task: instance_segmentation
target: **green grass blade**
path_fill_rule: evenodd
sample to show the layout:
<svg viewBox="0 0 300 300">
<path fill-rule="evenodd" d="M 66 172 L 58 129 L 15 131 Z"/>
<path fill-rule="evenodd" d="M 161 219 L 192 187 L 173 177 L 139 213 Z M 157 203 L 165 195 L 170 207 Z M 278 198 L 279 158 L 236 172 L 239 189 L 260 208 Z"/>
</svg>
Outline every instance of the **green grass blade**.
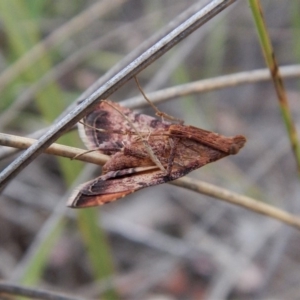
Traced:
<svg viewBox="0 0 300 300">
<path fill-rule="evenodd" d="M 264 20 L 262 8 L 259 0 L 249 0 L 250 5 L 252 12 L 253 18 L 256 26 L 265 60 L 270 71 L 277 95 L 281 112 L 289 137 L 293 152 L 296 160 L 298 172 L 300 176 L 300 148 L 298 140 L 297 135 L 296 129 L 293 121 L 283 82 L 278 66 L 268 31 Z"/>
<path fill-rule="evenodd" d="M 35 6 L 33 1 L 30 6 L 25 2 L 21 0 L 13 0 L 9 1 L 0 1 L 0 15 L 8 37 L 12 59 L 22 56 L 37 43 L 40 39 L 39 25 L 38 20 L 43 19 L 43 7 L 39 3 Z M 86 226 L 82 225 L 83 230 L 82 234 L 95 270 L 94 275 L 96 281 L 110 275 L 113 270 L 112 268 L 103 268 L 103 264 L 107 266 L 112 265 L 108 248 L 102 229 L 98 227 L 96 216 L 90 211 L 79 212 L 78 218 L 81 225 L 88 221 Z M 22 283 L 31 284 L 37 283 L 41 278 L 44 269 L 47 263 L 48 257 L 51 250 L 55 244 L 63 229 L 63 223 L 59 221 L 53 231 L 49 232 L 49 236 L 36 252 L 35 258 L 27 264 L 23 273 Z M 64 109 L 64 94 L 57 84 L 53 83 L 43 89 L 36 97 L 35 101 L 44 119 L 50 122 L 54 120 Z M 51 67 L 52 63 L 49 55 L 45 55 L 36 63 L 25 71 L 19 79 L 22 84 L 29 84 L 36 81 L 44 75 Z M 64 180 L 69 185 L 73 182 L 82 168 L 82 164 L 62 158 L 59 162 Z M 64 136 L 59 141 L 65 144 L 72 146 L 76 146 L 78 139 L 76 134 L 72 133 Z M 87 235 L 87 229 L 94 233 L 91 235 Z M 94 241 L 96 235 L 97 237 L 97 242 Z M 107 250 L 104 254 L 103 249 Z M 112 297 L 108 299 L 116 299 Z"/>
</svg>

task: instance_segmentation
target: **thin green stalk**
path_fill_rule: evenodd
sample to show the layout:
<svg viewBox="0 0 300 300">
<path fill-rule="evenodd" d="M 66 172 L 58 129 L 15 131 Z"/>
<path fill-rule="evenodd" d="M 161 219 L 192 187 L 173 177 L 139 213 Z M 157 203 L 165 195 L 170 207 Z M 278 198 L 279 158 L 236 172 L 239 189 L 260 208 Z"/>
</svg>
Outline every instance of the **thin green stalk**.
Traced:
<svg viewBox="0 0 300 300">
<path fill-rule="evenodd" d="M 297 133 L 292 117 L 284 86 L 283 82 L 278 66 L 273 49 L 266 25 L 264 19 L 262 8 L 259 0 L 249 0 L 250 7 L 252 11 L 252 13 L 259 37 L 261 45 L 265 60 L 270 71 L 277 95 L 281 112 L 289 137 L 293 152 L 296 160 L 298 173 L 300 177 L 300 148 L 298 140 Z"/>
</svg>

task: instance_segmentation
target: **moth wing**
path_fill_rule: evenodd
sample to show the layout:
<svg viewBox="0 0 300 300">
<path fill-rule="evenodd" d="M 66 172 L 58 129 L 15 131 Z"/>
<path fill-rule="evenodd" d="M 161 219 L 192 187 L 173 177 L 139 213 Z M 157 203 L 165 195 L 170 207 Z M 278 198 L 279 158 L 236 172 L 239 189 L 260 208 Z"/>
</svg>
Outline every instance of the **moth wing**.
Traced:
<svg viewBox="0 0 300 300">
<path fill-rule="evenodd" d="M 133 168 L 113 172 L 109 172 L 95 179 L 85 183 L 80 186 L 69 199 L 67 205 L 73 208 L 81 208 L 101 205 L 115 201 L 143 188 L 163 183 L 174 179 L 168 179 L 160 170 L 155 167 L 151 167 L 149 168 L 137 168 L 137 170 Z M 146 171 L 138 171 L 143 169 Z"/>
<path fill-rule="evenodd" d="M 187 126 L 179 124 L 172 124 L 169 128 L 170 133 L 182 138 L 185 139 L 187 138 L 196 142 L 207 146 L 214 149 L 224 152 L 228 154 L 237 154 L 242 147 L 243 147 L 246 142 L 246 138 L 242 135 L 238 135 L 233 137 L 227 137 L 216 133 L 192 126 Z"/>
<path fill-rule="evenodd" d="M 189 145 L 179 145 L 179 153 L 183 154 L 175 158 L 175 164 L 173 167 L 171 174 L 167 175 L 160 170 L 155 166 L 149 167 L 131 168 L 114 171 L 111 171 L 103 175 L 80 186 L 69 199 L 67 205 L 74 208 L 81 208 L 101 205 L 115 201 L 141 189 L 146 187 L 153 186 L 177 179 L 184 176 L 190 172 L 207 164 L 228 156 L 228 154 L 206 146 L 200 145 L 191 140 Z M 194 152 L 196 152 L 200 155 L 196 157 Z"/>
<path fill-rule="evenodd" d="M 136 137 L 136 134 L 130 134 L 133 130 L 126 120 L 118 111 L 118 110 L 128 117 L 132 123 L 140 132 L 149 133 L 154 130 L 161 129 L 167 130 L 170 124 L 167 122 L 164 123 L 157 119 L 143 114 L 136 113 L 127 108 L 125 108 L 116 103 L 109 101 L 103 101 L 90 113 L 84 117 L 83 121 L 84 125 L 79 123 L 79 133 L 86 146 L 90 149 L 101 148 L 101 152 L 108 155 L 114 154 L 126 145 L 130 145 Z M 97 129 L 101 129 L 103 131 L 98 131 Z"/>
<path fill-rule="evenodd" d="M 82 193 L 82 188 L 88 188 L 87 183 L 79 187 L 80 190 L 78 192 L 75 198 L 70 198 L 67 204 L 67 206 L 71 207 L 72 208 L 84 208 L 98 206 L 108 203 L 109 203 L 122 198 L 129 194 L 133 193 L 135 191 L 126 190 L 128 191 L 105 194 L 102 194 L 88 195 L 83 192 Z"/>
</svg>

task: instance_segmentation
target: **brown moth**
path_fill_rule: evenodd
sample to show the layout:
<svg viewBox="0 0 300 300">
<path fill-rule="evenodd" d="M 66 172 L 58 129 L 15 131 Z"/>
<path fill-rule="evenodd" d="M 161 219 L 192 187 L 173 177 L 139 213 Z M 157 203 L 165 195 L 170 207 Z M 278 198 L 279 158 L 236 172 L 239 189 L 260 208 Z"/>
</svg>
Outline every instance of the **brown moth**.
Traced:
<svg viewBox="0 0 300 300">
<path fill-rule="evenodd" d="M 74 193 L 68 201 L 68 206 L 78 208 L 102 205 L 114 201 L 145 187 L 161 184 L 181 177 L 198 168 L 232 154 L 236 154 L 244 145 L 246 141 L 245 137 L 240 135 L 232 137 L 226 137 L 215 133 L 191 126 L 166 122 L 147 115 L 136 113 L 115 103 L 108 101 L 101 101 L 97 108 L 85 117 L 79 127 L 79 133 L 84 142 L 89 149 L 96 149 L 102 153 L 110 156 L 110 160 L 103 165 L 102 176 L 81 185 Z M 147 142 L 155 156 L 166 170 L 161 170 L 153 161 L 142 139 L 141 135 Z M 132 124 L 140 131 L 139 137 L 132 131 Z"/>
</svg>

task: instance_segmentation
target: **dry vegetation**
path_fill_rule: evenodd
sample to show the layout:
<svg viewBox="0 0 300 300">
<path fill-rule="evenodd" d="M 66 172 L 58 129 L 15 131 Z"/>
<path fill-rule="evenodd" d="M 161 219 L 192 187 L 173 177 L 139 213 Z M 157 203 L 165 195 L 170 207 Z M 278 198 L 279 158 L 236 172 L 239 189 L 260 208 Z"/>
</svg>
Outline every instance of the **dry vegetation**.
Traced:
<svg viewBox="0 0 300 300">
<path fill-rule="evenodd" d="M 84 210 L 74 210 L 65 207 L 68 196 L 76 185 L 100 174 L 100 167 L 49 155 L 41 155 L 12 180 L 0 197 L 0 279 L 16 285 L 36 287 L 50 291 L 67 293 L 71 299 L 156 299 L 299 299 L 300 259 L 300 232 L 273 219 L 239 207 L 191 191 L 167 184 L 142 190 L 119 201 L 102 207 Z M 189 0 L 148 1 L 144 0 L 90 1 L 33 1 L 11 0 L 0 2 L 0 91 L 0 131 L 21 136 L 29 136 L 52 123 L 85 91 L 99 78 L 126 56 L 196 2 Z M 256 199 L 297 215 L 300 209 L 300 193 L 297 167 L 281 114 L 273 83 L 247 72 L 243 83 L 234 82 L 223 88 L 213 86 L 209 91 L 197 92 L 173 98 L 158 107 L 162 110 L 184 120 L 188 124 L 228 135 L 244 134 L 247 138 L 247 144 L 238 155 L 229 157 L 194 172 L 189 176 Z M 266 67 L 248 1 L 241 0 L 226 9 L 140 73 L 139 79 L 150 100 L 152 91 L 205 79 L 224 76 L 225 83 L 229 76 Z M 296 75 L 285 79 L 287 96 L 296 126 L 300 116 L 298 71 L 299 49 L 300 7 L 298 1 L 262 0 L 266 23 L 280 68 L 292 64 Z M 140 95 L 134 80 L 130 80 L 109 98 L 116 102 Z M 62 144 L 84 148 L 75 130 L 58 140 Z M 9 165 L 17 155 L 4 158 L 7 148 L 0 147 L 0 170 Z M 35 54 L 24 59 L 40 42 L 46 40 L 41 55 Z M 0 299 L 15 299 L 1 293 L 4 289 L 0 280 Z M 145 113 L 154 114 L 152 109 L 146 108 Z"/>
</svg>

